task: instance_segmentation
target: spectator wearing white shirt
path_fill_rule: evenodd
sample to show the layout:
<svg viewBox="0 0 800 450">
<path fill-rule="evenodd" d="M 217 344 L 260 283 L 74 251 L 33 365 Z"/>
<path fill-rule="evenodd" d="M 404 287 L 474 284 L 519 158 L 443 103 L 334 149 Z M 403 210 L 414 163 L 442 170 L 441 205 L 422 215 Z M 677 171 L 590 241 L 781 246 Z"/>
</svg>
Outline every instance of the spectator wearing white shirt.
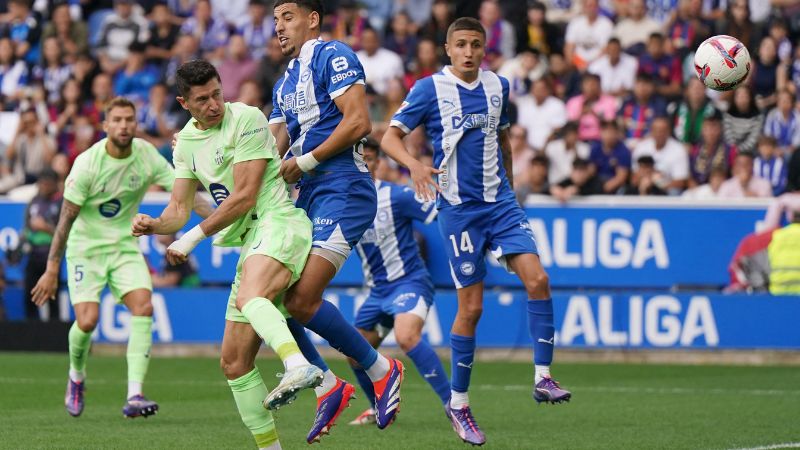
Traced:
<svg viewBox="0 0 800 450">
<path fill-rule="evenodd" d="M 658 117 L 652 123 L 650 137 L 641 141 L 635 148 L 633 152 L 634 170 L 636 170 L 636 161 L 643 156 L 651 156 L 655 162 L 655 168 L 661 175 L 664 181 L 663 188 L 672 194 L 677 194 L 685 188 L 689 177 L 689 155 L 684 145 L 670 135 L 670 123 L 667 117 Z"/>
<path fill-rule="evenodd" d="M 114 13 L 107 16 L 101 26 L 100 38 L 98 43 L 100 64 L 103 71 L 113 75 L 125 65 L 129 52 L 130 45 L 135 42 L 146 43 L 149 39 L 149 22 L 134 9 L 135 2 L 131 0 L 114 0 Z"/>
<path fill-rule="evenodd" d="M 533 82 L 530 94 L 518 98 L 516 102 L 517 108 L 517 123 L 527 129 L 527 142 L 536 151 L 542 151 L 554 132 L 565 125 L 567 121 L 566 109 L 563 101 L 553 95 L 550 83 L 547 78 L 542 78 Z"/>
<path fill-rule="evenodd" d="M 754 175 L 754 163 L 755 155 L 751 153 L 739 153 L 735 160 L 733 170 L 733 176 L 722 184 L 717 195 L 722 198 L 772 197 L 772 187 L 769 181 Z"/>
<path fill-rule="evenodd" d="M 638 60 L 634 57 L 623 53 L 620 41 L 616 38 L 611 38 L 607 44 L 605 54 L 589 66 L 588 71 L 601 77 L 601 88 L 603 93 L 619 97 L 628 94 L 633 88 L 636 74 L 638 67 Z"/>
<path fill-rule="evenodd" d="M 591 151 L 590 147 L 587 143 L 583 142 L 578 139 L 578 125 L 574 122 L 569 122 L 562 128 L 561 132 L 563 137 L 550 142 L 545 149 L 545 153 L 550 162 L 548 177 L 548 182 L 552 185 L 558 184 L 568 178 L 572 172 L 573 166 L 573 162 L 577 159 L 588 159 Z"/>
<path fill-rule="evenodd" d="M 584 14 L 572 19 L 567 26 L 565 40 L 566 44 L 564 53 L 567 60 L 580 70 L 584 69 L 602 55 L 605 47 L 613 32 L 613 23 L 607 17 L 599 15 L 599 9 L 598 0 L 584 0 Z"/>
<path fill-rule="evenodd" d="M 394 78 L 402 78 L 404 74 L 404 68 L 402 60 L 399 55 L 392 51 L 381 47 L 381 43 L 377 32 L 370 28 L 368 28 L 363 31 L 361 38 L 362 50 L 358 51 L 357 55 L 363 67 L 367 81 L 373 88 L 377 94 L 382 95 L 386 93 L 389 81 Z"/>
<path fill-rule="evenodd" d="M 645 0 L 629 0 L 628 7 L 628 17 L 619 21 L 614 28 L 613 35 L 620 40 L 623 49 L 627 52 L 631 52 L 637 55 L 642 52 L 650 35 L 654 33 L 664 33 L 663 27 L 657 22 L 648 16 L 646 7 Z"/>
</svg>

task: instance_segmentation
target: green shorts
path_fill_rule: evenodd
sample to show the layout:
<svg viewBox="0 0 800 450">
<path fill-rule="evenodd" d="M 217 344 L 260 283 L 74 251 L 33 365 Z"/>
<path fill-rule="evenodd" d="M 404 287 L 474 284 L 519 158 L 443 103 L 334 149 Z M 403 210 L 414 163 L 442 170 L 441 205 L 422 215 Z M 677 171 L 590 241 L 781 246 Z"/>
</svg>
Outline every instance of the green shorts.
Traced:
<svg viewBox="0 0 800 450">
<path fill-rule="evenodd" d="M 141 253 L 110 253 L 87 256 L 82 255 L 67 257 L 67 276 L 70 299 L 72 304 L 84 302 L 100 302 L 100 293 L 107 284 L 113 296 L 121 303 L 124 295 L 136 289 L 146 289 L 152 292 L 152 282 L 147 263 Z"/>
<path fill-rule="evenodd" d="M 237 272 L 231 287 L 226 314 L 226 320 L 245 323 L 250 323 L 236 307 L 236 301 L 241 275 L 242 266 L 247 258 L 252 255 L 262 255 L 270 257 L 282 263 L 292 274 L 289 286 L 293 285 L 300 277 L 311 249 L 312 241 L 312 224 L 302 209 L 292 207 L 292 209 L 272 213 L 262 218 L 257 227 L 249 231 L 241 248 L 240 258 L 237 263 Z M 280 305 L 282 304 L 282 295 L 277 299 L 270 299 Z M 288 317 L 284 307 L 278 307 Z"/>
</svg>

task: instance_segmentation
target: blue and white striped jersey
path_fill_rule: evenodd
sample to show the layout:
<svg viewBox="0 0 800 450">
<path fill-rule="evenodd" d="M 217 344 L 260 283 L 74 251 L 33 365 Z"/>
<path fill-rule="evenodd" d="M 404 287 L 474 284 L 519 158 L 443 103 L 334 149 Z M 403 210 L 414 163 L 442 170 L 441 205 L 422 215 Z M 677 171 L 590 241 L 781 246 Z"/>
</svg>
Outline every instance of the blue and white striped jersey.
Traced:
<svg viewBox="0 0 800 450">
<path fill-rule="evenodd" d="M 366 83 L 363 68 L 356 55 L 350 47 L 339 41 L 326 42 L 316 39 L 308 41 L 302 46 L 299 56 L 291 60 L 283 77 L 277 81 L 273 90 L 273 110 L 269 118 L 270 124 L 286 122 L 290 139 L 290 151 L 296 156 L 312 151 L 329 137 L 342 119 L 343 115 L 335 104 L 334 99 L 343 94 L 352 85 Z M 363 160 L 360 143 L 318 164 L 315 172 L 368 172 Z M 310 177 L 304 173 L 304 178 Z"/>
<path fill-rule="evenodd" d="M 438 178 L 442 191 L 436 206 L 441 207 L 469 202 L 495 202 L 514 199 L 502 162 L 498 132 L 510 125 L 507 113 L 509 82 L 490 71 L 481 70 L 477 79 L 472 83 L 466 83 L 455 76 L 446 66 L 442 71 L 416 82 L 403 104 L 393 117 L 391 124 L 409 133 L 420 124 L 425 125 L 427 135 L 434 148 L 434 165 L 442 171 Z"/>
<path fill-rule="evenodd" d="M 375 181 L 378 200 L 378 209 L 373 223 L 355 247 L 362 261 L 362 265 L 368 286 L 379 289 L 389 283 L 404 277 L 411 278 L 430 277 L 420 255 L 418 245 L 413 236 L 412 221 L 417 220 L 427 224 L 435 219 L 437 211 L 432 202 L 422 202 L 410 188 L 383 181 Z"/>
</svg>

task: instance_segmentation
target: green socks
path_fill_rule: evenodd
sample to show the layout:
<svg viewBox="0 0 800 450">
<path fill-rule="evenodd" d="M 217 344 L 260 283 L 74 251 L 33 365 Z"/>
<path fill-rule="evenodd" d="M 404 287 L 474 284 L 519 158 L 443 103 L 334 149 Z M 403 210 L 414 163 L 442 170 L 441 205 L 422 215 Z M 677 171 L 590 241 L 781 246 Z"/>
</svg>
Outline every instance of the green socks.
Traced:
<svg viewBox="0 0 800 450">
<path fill-rule="evenodd" d="M 257 367 L 252 371 L 236 379 L 228 381 L 241 417 L 244 423 L 251 432 L 259 448 L 267 447 L 278 441 L 277 432 L 272 414 L 262 406 L 268 392 Z"/>
<path fill-rule="evenodd" d="M 146 316 L 132 316 L 127 351 L 128 377 L 129 385 L 128 394 L 128 398 L 141 393 L 141 387 L 148 369 L 150 357 L 150 352 L 152 344 L 152 325 L 153 321 L 152 317 Z"/>
<path fill-rule="evenodd" d="M 85 332 L 80 329 L 76 320 L 71 327 L 68 336 L 70 364 L 70 378 L 77 382 L 82 382 L 85 375 L 85 366 L 91 344 L 91 332 Z"/>
<path fill-rule="evenodd" d="M 291 357 L 295 360 L 298 356 L 307 364 L 300 351 L 286 323 L 285 317 L 272 302 L 265 298 L 261 297 L 257 297 L 250 300 L 241 310 L 242 313 L 256 332 L 265 342 L 270 347 L 278 354 L 282 361 L 286 362 Z"/>
</svg>

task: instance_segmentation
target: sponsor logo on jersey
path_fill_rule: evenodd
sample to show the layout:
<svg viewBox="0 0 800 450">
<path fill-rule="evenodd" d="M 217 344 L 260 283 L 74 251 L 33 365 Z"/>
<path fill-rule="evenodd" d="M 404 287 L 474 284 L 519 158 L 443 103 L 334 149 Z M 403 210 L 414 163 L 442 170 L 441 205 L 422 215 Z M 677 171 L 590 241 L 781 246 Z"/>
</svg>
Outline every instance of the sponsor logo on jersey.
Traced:
<svg viewBox="0 0 800 450">
<path fill-rule="evenodd" d="M 351 77 L 357 76 L 358 72 L 355 70 L 351 69 L 346 72 L 334 74 L 331 78 L 331 83 L 334 84 L 338 83 Z"/>
<path fill-rule="evenodd" d="M 287 94 L 283 96 L 283 103 L 282 108 L 284 111 L 289 110 L 296 114 L 302 111 L 311 106 L 308 100 L 308 96 L 306 95 L 306 91 L 301 89 L 295 92 Z"/>
<path fill-rule="evenodd" d="M 349 68 L 349 64 L 347 60 L 344 56 L 339 56 L 331 60 L 331 67 L 337 72 L 341 72 Z"/>
<path fill-rule="evenodd" d="M 466 114 L 464 115 L 456 115 L 452 116 L 452 127 L 457 130 L 460 129 L 468 129 L 481 128 L 485 133 L 496 129 L 497 125 L 497 118 L 490 114 Z"/>
<path fill-rule="evenodd" d="M 117 215 L 121 208 L 121 202 L 117 199 L 113 199 L 103 203 L 99 207 L 99 211 L 102 216 L 107 218 L 111 218 Z"/>
<path fill-rule="evenodd" d="M 267 130 L 267 127 L 261 127 L 251 130 L 245 131 L 240 134 L 240 138 L 242 138 L 251 135 L 263 132 Z"/>
<path fill-rule="evenodd" d="M 215 202 L 219 206 L 230 194 L 229 190 L 223 185 L 216 183 L 211 183 L 209 186 L 209 190 Z"/>
</svg>

